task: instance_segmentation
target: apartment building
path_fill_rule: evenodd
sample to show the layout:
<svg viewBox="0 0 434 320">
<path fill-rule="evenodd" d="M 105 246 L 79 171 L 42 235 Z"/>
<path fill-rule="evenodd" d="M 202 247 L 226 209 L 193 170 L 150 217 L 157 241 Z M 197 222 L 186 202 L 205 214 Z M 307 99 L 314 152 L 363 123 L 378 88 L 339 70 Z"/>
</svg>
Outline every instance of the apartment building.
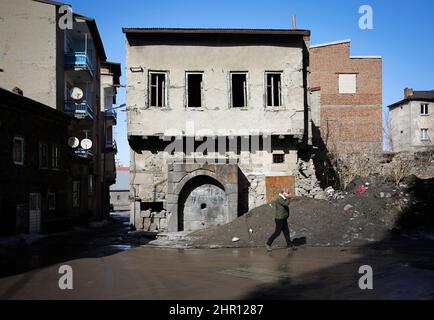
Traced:
<svg viewBox="0 0 434 320">
<path fill-rule="evenodd" d="M 0 57 L 0 86 L 10 91 L 17 88 L 23 92 L 24 96 L 70 116 L 73 120 L 68 126 L 68 137 L 63 143 L 67 145 L 69 154 L 86 161 L 88 175 L 86 185 L 88 191 L 85 210 L 89 219 L 101 219 L 109 215 L 109 185 L 114 183 L 115 171 L 113 156 L 115 150 L 110 129 L 115 123 L 116 113 L 112 110 L 104 111 L 106 106 L 110 108 L 115 100 L 116 88 L 119 84 L 120 68 L 118 64 L 108 62 L 104 48 L 95 20 L 75 13 L 71 14 L 72 22 L 71 28 L 61 26 L 61 20 L 67 14 L 62 3 L 45 0 L 18 0 L 16 1 L 1 1 L 0 6 Z M 72 193 L 78 187 L 71 184 L 68 192 Z M 81 185 L 80 190 L 84 189 Z"/>
<path fill-rule="evenodd" d="M 194 230 L 229 222 L 253 208 L 271 201 L 284 186 L 290 188 L 292 195 L 296 194 L 298 165 L 304 151 L 311 147 L 311 132 L 308 87 L 308 53 L 310 32 L 306 30 L 208 29 L 139 29 L 125 28 L 127 52 L 127 89 L 128 135 L 131 151 L 131 222 L 137 229 L 154 230 Z"/>
<path fill-rule="evenodd" d="M 417 91 L 410 88 L 405 88 L 403 99 L 388 106 L 389 110 L 388 125 L 388 135 L 387 133 L 389 148 L 394 152 L 414 152 L 432 150 L 434 146 L 434 141 L 433 137 L 434 129 L 434 90 L 428 91 Z"/>
</svg>

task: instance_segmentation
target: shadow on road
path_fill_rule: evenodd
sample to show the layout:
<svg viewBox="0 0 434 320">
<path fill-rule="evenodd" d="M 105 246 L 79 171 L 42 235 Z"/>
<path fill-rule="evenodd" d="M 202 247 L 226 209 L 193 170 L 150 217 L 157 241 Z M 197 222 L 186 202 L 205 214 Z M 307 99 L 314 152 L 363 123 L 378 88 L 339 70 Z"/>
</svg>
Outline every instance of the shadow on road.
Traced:
<svg viewBox="0 0 434 320">
<path fill-rule="evenodd" d="M 148 234 L 130 234 L 129 215 L 118 213 L 111 216 L 107 224 L 99 228 L 83 228 L 76 230 L 59 234 L 51 235 L 33 244 L 19 248 L 0 248 L 0 278 L 6 277 L 30 271 L 35 269 L 57 264 L 64 262 L 82 258 L 96 258 L 108 256 L 145 244 L 156 238 Z"/>
</svg>

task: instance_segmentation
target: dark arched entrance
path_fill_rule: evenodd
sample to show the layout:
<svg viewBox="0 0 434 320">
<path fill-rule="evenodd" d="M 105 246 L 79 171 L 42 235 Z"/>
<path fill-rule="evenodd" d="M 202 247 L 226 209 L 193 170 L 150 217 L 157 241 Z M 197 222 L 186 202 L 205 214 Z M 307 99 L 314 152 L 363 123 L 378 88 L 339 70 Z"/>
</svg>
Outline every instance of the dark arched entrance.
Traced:
<svg viewBox="0 0 434 320">
<path fill-rule="evenodd" d="M 223 185 L 212 177 L 204 175 L 200 175 L 192 178 L 186 183 L 179 194 L 178 207 L 178 231 L 191 231 L 205 228 L 216 225 L 227 223 L 228 207 L 228 198 Z"/>
</svg>

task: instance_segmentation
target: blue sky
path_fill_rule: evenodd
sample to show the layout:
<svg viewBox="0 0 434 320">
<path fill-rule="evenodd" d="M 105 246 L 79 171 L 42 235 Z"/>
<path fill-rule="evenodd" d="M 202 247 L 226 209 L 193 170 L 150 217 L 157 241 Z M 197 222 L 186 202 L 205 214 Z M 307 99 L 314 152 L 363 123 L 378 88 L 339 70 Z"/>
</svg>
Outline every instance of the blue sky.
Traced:
<svg viewBox="0 0 434 320">
<path fill-rule="evenodd" d="M 209 27 L 232 28 L 291 28 L 291 15 L 297 15 L 297 28 L 312 30 L 311 43 L 314 44 L 351 38 L 351 55 L 381 55 L 383 59 L 383 109 L 388 105 L 401 99 L 403 95 L 403 87 L 412 87 L 417 90 L 434 90 L 434 28 L 433 24 L 434 0 L 366 0 L 362 1 L 352 0 L 214 0 L 163 0 L 106 0 L 102 1 L 76 0 L 64 1 L 72 5 L 74 12 L 95 18 L 101 34 L 109 60 L 119 62 L 125 67 L 125 37 L 121 31 L 121 27 Z M 126 112 L 119 112 L 117 131 L 117 140 L 119 148 L 118 159 L 125 165 L 129 165 L 129 149 L 126 134 Z M 374 18 L 374 30 L 362 30 L 358 28 L 359 7 L 366 4 L 373 8 Z M 118 104 L 124 103 L 125 99 L 124 89 L 119 91 Z M 122 83 L 126 83 L 123 75 Z"/>
</svg>

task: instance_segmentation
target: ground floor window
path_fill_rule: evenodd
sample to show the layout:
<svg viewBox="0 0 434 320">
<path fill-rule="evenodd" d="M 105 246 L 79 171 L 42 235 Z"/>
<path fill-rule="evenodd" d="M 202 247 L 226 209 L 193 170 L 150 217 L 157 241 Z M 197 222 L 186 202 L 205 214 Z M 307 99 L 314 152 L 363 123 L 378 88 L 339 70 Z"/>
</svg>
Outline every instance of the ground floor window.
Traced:
<svg viewBox="0 0 434 320">
<path fill-rule="evenodd" d="M 49 211 L 53 211 L 56 210 L 56 194 L 54 192 L 50 191 L 49 191 L 47 195 L 48 209 Z"/>
</svg>

